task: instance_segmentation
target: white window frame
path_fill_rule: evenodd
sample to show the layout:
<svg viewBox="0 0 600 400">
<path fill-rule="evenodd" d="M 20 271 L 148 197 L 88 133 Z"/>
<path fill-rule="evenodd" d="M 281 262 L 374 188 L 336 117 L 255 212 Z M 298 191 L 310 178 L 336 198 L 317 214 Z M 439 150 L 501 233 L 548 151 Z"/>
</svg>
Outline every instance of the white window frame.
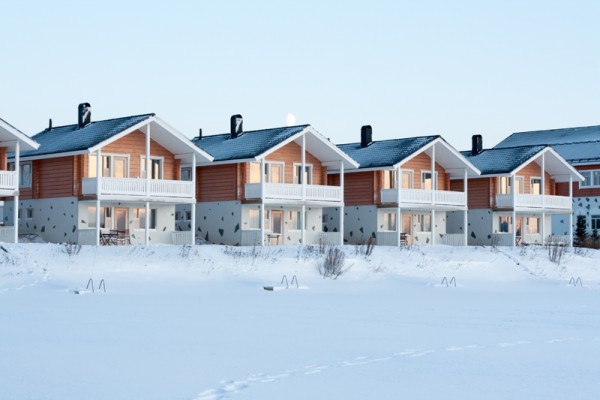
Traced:
<svg viewBox="0 0 600 400">
<path fill-rule="evenodd" d="M 542 181 L 541 177 L 536 177 L 532 176 L 531 178 L 530 176 L 530 194 L 534 194 L 539 195 L 543 194 L 542 191 Z M 539 182 L 539 189 L 540 193 L 534 193 L 533 189 L 534 187 L 534 180 L 538 180 Z"/>
<path fill-rule="evenodd" d="M 259 183 L 261 182 L 261 163 L 259 162 L 249 162 L 248 183 Z M 253 177 L 253 167 L 258 170 L 256 171 L 258 175 Z M 263 174 L 262 176 L 264 176 L 264 172 Z"/>
<path fill-rule="evenodd" d="M 26 221 L 32 221 L 34 217 L 34 209 L 33 207 L 29 207 L 25 209 L 26 211 L 25 216 L 26 214 Z"/>
<path fill-rule="evenodd" d="M 150 179 L 160 180 L 164 179 L 164 157 L 162 156 L 152 156 L 151 154 L 150 159 L 150 163 L 152 166 L 152 160 L 156 160 L 160 161 L 160 176 L 157 178 L 152 178 Z M 145 179 L 146 177 L 146 159 L 145 161 L 146 157 L 145 155 L 140 155 L 140 178 Z"/>
<path fill-rule="evenodd" d="M 512 216 L 508 215 L 499 215 L 498 218 L 498 233 L 511 233 L 513 232 L 514 224 L 512 220 Z M 502 224 L 505 223 L 506 221 L 507 227 L 507 231 L 502 231 Z M 502 220 L 505 219 L 505 221 Z"/>
<path fill-rule="evenodd" d="M 600 230 L 600 215 L 591 215 L 590 218 L 590 227 L 592 230 L 597 229 L 595 230 Z"/>
<path fill-rule="evenodd" d="M 260 209 L 249 209 L 248 218 L 248 229 L 251 230 L 260 230 Z M 256 220 L 256 226 L 255 226 L 251 223 Z M 256 213 L 256 216 L 251 215 Z"/>
<path fill-rule="evenodd" d="M 397 213 L 395 212 L 384 212 L 382 215 L 382 232 L 396 232 L 398 227 L 397 220 Z"/>
<path fill-rule="evenodd" d="M 498 194 L 512 194 L 513 187 L 512 176 L 500 176 L 498 180 Z M 515 181 L 518 182 L 517 190 L 517 194 L 524 194 L 524 176 L 515 176 Z M 506 180 L 506 186 L 507 190 L 503 192 L 503 180 Z"/>
<path fill-rule="evenodd" d="M 33 166 L 31 161 L 27 161 L 23 162 L 20 162 L 19 175 L 18 180 L 19 188 L 32 188 L 32 177 L 33 175 L 32 170 Z M 29 166 L 28 171 L 29 171 L 28 176 L 28 182 L 24 183 L 24 174 L 25 170 L 24 166 Z M 16 163 L 12 162 L 8 164 L 8 168 L 11 172 L 15 170 L 15 164 Z"/>
<path fill-rule="evenodd" d="M 287 215 L 289 223 L 288 230 L 289 231 L 301 231 L 302 227 L 301 226 L 301 211 L 295 210 L 288 210 Z"/>
<path fill-rule="evenodd" d="M 580 173 L 585 177 L 584 181 L 580 182 L 579 187 L 582 188 L 595 188 L 600 187 L 600 170 L 581 170 Z M 598 180 L 598 184 L 594 184 L 594 181 L 597 176 Z M 589 174 L 589 179 L 585 176 Z"/>
<path fill-rule="evenodd" d="M 402 177 L 402 185 L 403 185 L 402 189 L 413 189 L 414 187 L 414 170 L 410 169 L 406 169 L 405 171 L 403 168 L 402 172 L 403 176 Z M 404 187 L 404 186 L 407 181 L 409 183 L 408 187 Z M 407 180 L 404 174 L 407 174 L 409 178 Z"/>
<path fill-rule="evenodd" d="M 269 161 L 270 162 L 265 162 L 265 168 L 266 170 L 264 174 L 266 183 L 285 183 L 285 163 L 283 162 Z M 271 179 L 271 169 L 273 165 L 280 165 L 281 167 L 281 181 L 279 182 L 272 182 Z"/>
<path fill-rule="evenodd" d="M 528 217 L 526 218 L 527 228 L 527 233 L 532 234 L 539 234 L 541 231 L 541 219 L 538 217 Z M 531 225 L 531 220 L 537 220 L 536 226 L 536 230 L 534 232 L 531 228 L 532 224 Z"/>
<path fill-rule="evenodd" d="M 432 225 L 431 214 L 417 214 L 417 223 L 421 232 L 426 233 L 430 233 L 432 230 Z M 425 218 L 429 218 L 429 229 L 427 230 L 424 229 L 425 223 Z"/>
<path fill-rule="evenodd" d="M 143 228 L 142 223 L 145 224 L 145 207 L 137 207 L 133 209 L 134 215 L 134 221 L 137 221 L 137 228 L 135 229 L 145 230 L 145 225 Z M 158 212 L 156 208 L 149 208 L 150 216 L 149 220 L 151 226 L 154 221 L 154 227 L 149 227 L 148 230 L 155 231 L 158 224 Z M 140 219 L 140 210 L 144 210 L 144 216 Z M 152 214 L 154 214 L 154 220 L 153 222 Z"/>
<path fill-rule="evenodd" d="M 130 175 L 130 154 L 105 153 L 107 154 L 101 153 L 101 156 L 104 160 L 104 157 L 108 158 L 109 162 L 109 166 L 110 176 L 104 176 L 102 173 L 102 177 L 114 177 L 114 157 L 121 157 L 126 159 L 125 172 L 125 178 L 128 178 Z M 88 161 L 88 177 L 92 178 L 96 178 L 98 174 L 98 171 L 96 171 L 96 176 L 91 176 L 92 164 L 95 169 L 97 166 L 97 153 L 89 154 Z M 103 162 L 101 162 L 101 167 L 103 167 Z"/>
<path fill-rule="evenodd" d="M 193 171 L 191 169 L 195 167 L 187 166 L 185 167 L 181 167 L 181 180 L 184 181 L 192 181 Z M 184 179 L 184 171 L 187 173 L 189 170 L 189 179 Z"/>
<path fill-rule="evenodd" d="M 438 172 L 439 171 L 435 171 L 435 173 L 432 179 L 432 188 L 430 189 L 425 189 L 425 177 L 426 173 L 431 175 L 431 171 L 429 170 L 422 170 L 421 173 L 421 189 L 424 190 L 437 190 Z"/>
<path fill-rule="evenodd" d="M 392 170 L 386 169 L 388 170 L 383 170 L 383 189 L 395 189 L 396 187 L 397 175 L 397 169 L 390 169 Z"/>
<path fill-rule="evenodd" d="M 293 183 L 298 184 L 302 184 L 302 183 L 298 176 L 298 169 L 301 169 L 302 165 L 301 163 L 293 163 Z M 308 182 L 306 182 L 307 185 L 311 185 L 313 180 L 313 173 L 314 169 L 312 164 L 305 164 L 305 168 L 310 172 L 307 174 L 308 178 Z"/>
</svg>

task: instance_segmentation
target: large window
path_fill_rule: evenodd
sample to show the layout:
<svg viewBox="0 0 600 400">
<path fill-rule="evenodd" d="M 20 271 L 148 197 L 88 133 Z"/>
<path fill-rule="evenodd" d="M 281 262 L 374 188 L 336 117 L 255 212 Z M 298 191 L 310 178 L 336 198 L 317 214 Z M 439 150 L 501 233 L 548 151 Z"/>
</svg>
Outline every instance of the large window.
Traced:
<svg viewBox="0 0 600 400">
<path fill-rule="evenodd" d="M 146 229 L 146 208 L 135 208 L 134 211 L 134 227 L 141 229 Z M 156 229 L 156 217 L 157 213 L 156 209 L 150 209 L 149 220 L 149 224 L 148 229 Z"/>
<path fill-rule="evenodd" d="M 284 163 L 276 163 L 270 162 L 265 164 L 265 170 L 266 182 L 273 183 L 284 183 Z"/>
<path fill-rule="evenodd" d="M 511 233 L 512 231 L 512 217 L 508 216 L 499 216 L 499 227 L 498 231 L 501 233 Z"/>
<path fill-rule="evenodd" d="M 592 230 L 597 229 L 595 230 L 600 230 L 600 215 L 591 215 L 591 228 Z"/>
<path fill-rule="evenodd" d="M 530 180 L 530 193 L 533 194 L 539 195 L 542 194 L 541 191 L 541 178 L 537 178 L 531 177 Z"/>
<path fill-rule="evenodd" d="M 397 172 L 396 170 L 384 170 L 383 173 L 384 180 L 383 184 L 383 188 L 386 189 L 392 189 L 396 188 Z"/>
<path fill-rule="evenodd" d="M 250 209 L 249 211 L 248 228 L 251 229 L 259 229 L 260 227 L 260 210 L 256 209 Z"/>
<path fill-rule="evenodd" d="M 417 216 L 417 222 L 420 228 L 421 233 L 422 232 L 431 232 L 431 215 L 429 214 L 421 214 Z"/>
<path fill-rule="evenodd" d="M 537 233 L 535 234 L 540 233 L 540 218 L 528 217 L 527 220 L 527 225 L 528 233 L 532 234 Z"/>
<path fill-rule="evenodd" d="M 580 182 L 580 188 L 600 187 L 600 170 L 588 170 L 586 171 L 580 171 L 581 175 L 582 174 L 586 181 Z"/>
<path fill-rule="evenodd" d="M 101 168 L 103 177 L 108 177 L 125 178 L 129 176 L 129 159 L 127 155 L 102 155 Z M 89 157 L 89 170 L 88 177 L 97 177 L 97 155 L 91 154 Z"/>
<path fill-rule="evenodd" d="M 432 175 L 430 171 L 423 171 L 421 174 L 421 185 L 422 189 L 427 190 L 436 190 L 437 188 L 437 179 L 438 175 L 437 171 L 435 172 L 433 182 L 432 179 Z"/>
<path fill-rule="evenodd" d="M 289 229 L 292 230 L 300 230 L 302 229 L 301 222 L 301 212 L 299 211 L 289 211 L 288 219 L 289 223 Z"/>
<path fill-rule="evenodd" d="M 150 179 L 163 179 L 163 157 L 154 157 L 150 156 L 150 168 L 151 172 Z M 146 156 L 141 156 L 140 175 L 141 178 L 146 178 Z"/>
<path fill-rule="evenodd" d="M 383 220 L 382 231 L 396 231 L 397 225 L 396 220 L 397 222 L 396 213 L 393 213 L 387 212 L 383 214 Z"/>
<path fill-rule="evenodd" d="M 32 181 L 32 166 L 31 162 L 24 162 L 20 164 L 19 181 L 19 187 L 24 188 L 30 188 Z M 15 164 L 11 162 L 8 166 L 10 171 L 15 171 Z"/>
<path fill-rule="evenodd" d="M 300 164 L 294 164 L 294 175 L 293 179 L 295 184 L 302 184 L 304 179 L 306 182 L 306 184 L 312 184 L 312 173 L 313 169 L 312 165 L 305 165 L 305 170 L 303 175 L 302 172 L 302 165 Z"/>
<path fill-rule="evenodd" d="M 512 177 L 503 176 L 498 179 L 499 184 L 498 191 L 499 194 L 512 194 Z M 524 178 L 521 176 L 517 176 L 516 179 L 517 188 L 516 193 L 519 194 L 524 193 Z"/>
<path fill-rule="evenodd" d="M 260 183 L 261 181 L 261 175 L 260 177 L 261 169 L 261 164 L 258 162 L 250 162 L 250 168 L 249 183 Z"/>
</svg>

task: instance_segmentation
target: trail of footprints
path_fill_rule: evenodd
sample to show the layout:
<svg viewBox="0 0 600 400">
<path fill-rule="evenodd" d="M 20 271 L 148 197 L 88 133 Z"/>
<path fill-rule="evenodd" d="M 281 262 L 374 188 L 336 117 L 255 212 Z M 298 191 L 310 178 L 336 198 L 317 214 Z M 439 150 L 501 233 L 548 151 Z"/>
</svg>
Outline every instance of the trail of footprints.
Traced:
<svg viewBox="0 0 600 400">
<path fill-rule="evenodd" d="M 320 364 L 308 365 L 302 368 L 288 370 L 284 373 L 272 374 L 266 374 L 262 373 L 249 375 L 246 379 L 221 381 L 219 387 L 201 392 L 194 400 L 220 400 L 240 392 L 257 383 L 268 383 L 287 378 L 293 375 L 297 375 L 301 374 L 306 375 L 318 374 L 328 369 L 335 368 L 349 368 L 369 364 L 389 361 L 398 358 L 413 358 L 424 357 L 437 352 L 453 352 L 466 351 L 485 348 L 485 346 L 474 344 L 462 346 L 450 346 L 441 350 L 427 349 L 407 349 L 384 356 L 374 357 L 358 356 L 351 360 L 348 360 L 329 365 Z M 512 342 L 500 342 L 493 346 L 488 346 L 489 349 L 496 348 L 508 348 L 525 345 L 534 344 L 534 342 L 523 340 Z M 545 340 L 541 344 L 554 344 L 572 341 L 581 341 L 582 339 L 570 337 Z M 594 341 L 600 341 L 600 336 L 592 339 Z"/>
</svg>

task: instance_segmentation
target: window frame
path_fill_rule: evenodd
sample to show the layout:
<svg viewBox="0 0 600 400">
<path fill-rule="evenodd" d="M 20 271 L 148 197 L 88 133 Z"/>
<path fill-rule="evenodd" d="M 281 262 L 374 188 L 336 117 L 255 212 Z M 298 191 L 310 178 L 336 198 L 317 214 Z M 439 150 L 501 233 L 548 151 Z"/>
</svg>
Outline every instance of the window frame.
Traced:
<svg viewBox="0 0 600 400">
<path fill-rule="evenodd" d="M 285 162 L 273 161 L 268 161 L 270 162 L 265 162 L 265 172 L 264 170 L 265 183 L 278 183 L 280 184 L 285 183 Z M 273 182 L 271 181 L 272 173 L 272 166 L 275 166 L 273 165 L 281 166 L 281 177 L 280 182 Z"/>
<path fill-rule="evenodd" d="M 600 187 L 600 170 L 592 169 L 588 170 L 580 170 L 579 172 L 584 176 L 585 180 L 579 183 L 579 188 L 582 189 L 596 188 Z M 595 178 L 597 178 L 598 182 L 597 184 L 594 184 Z M 589 174 L 589 181 L 585 176 Z"/>
<path fill-rule="evenodd" d="M 134 221 L 137 221 L 137 228 L 136 229 L 145 230 L 145 207 L 137 207 L 133 209 L 134 213 Z M 158 224 L 158 213 L 156 208 L 150 208 L 150 219 L 149 217 L 150 227 L 147 229 L 150 230 L 155 231 Z M 140 218 L 140 211 L 144 212 L 143 218 Z M 143 222 L 144 226 L 141 226 Z"/>
<path fill-rule="evenodd" d="M 395 212 L 384 212 L 382 215 L 382 232 L 397 232 L 398 225 L 397 222 L 397 213 Z"/>
<path fill-rule="evenodd" d="M 592 230 L 597 229 L 595 230 L 600 230 L 600 215 L 596 214 L 597 215 L 590 215 L 590 226 Z"/>
<path fill-rule="evenodd" d="M 126 159 L 125 172 L 125 179 L 130 177 L 130 154 L 106 153 L 107 154 L 101 153 L 102 160 L 101 164 L 102 172 L 102 177 L 113 178 L 115 170 L 114 165 L 114 158 L 117 157 Z M 87 174 L 89 178 L 98 178 L 97 170 L 95 176 L 91 175 L 93 164 L 94 170 L 97 166 L 97 153 L 91 153 L 88 157 L 88 174 Z M 103 166 L 104 158 L 107 158 L 109 161 L 109 166 L 110 176 L 103 176 L 104 168 Z"/>
<path fill-rule="evenodd" d="M 160 165 L 159 176 L 158 178 L 149 178 L 152 180 L 160 180 L 164 179 L 164 157 L 162 156 L 154 156 L 150 155 L 150 159 L 151 169 L 152 167 L 152 162 L 155 161 L 160 161 Z M 140 155 L 140 174 L 139 174 L 141 179 L 146 179 L 146 164 L 145 160 L 146 156 L 144 155 Z"/>
<path fill-rule="evenodd" d="M 530 179 L 530 194 L 537 195 L 542 195 L 542 181 L 541 177 L 533 176 L 531 176 Z M 539 184 L 539 193 L 534 193 L 534 184 L 536 184 L 537 183 L 533 181 L 538 181 L 537 184 Z"/>
<path fill-rule="evenodd" d="M 432 231 L 432 227 L 431 214 L 417 214 L 417 222 L 421 233 L 431 233 Z M 426 226 L 425 217 L 429 218 L 429 229 L 425 231 L 425 224 Z"/>
<path fill-rule="evenodd" d="M 32 161 L 24 161 L 19 163 L 20 167 L 19 172 L 18 182 L 19 188 L 32 188 L 33 168 Z M 24 173 L 25 169 L 24 166 L 28 166 L 28 183 L 24 184 Z M 15 171 L 15 163 L 11 161 L 8 165 L 8 171 Z"/>
<path fill-rule="evenodd" d="M 302 163 L 293 163 L 293 183 L 296 184 L 302 184 L 302 182 L 299 178 L 298 174 L 298 170 L 302 168 Z M 305 163 L 305 167 L 310 173 L 307 174 L 307 179 L 308 177 L 306 184 L 308 185 L 312 185 L 313 179 L 313 173 L 314 171 L 313 164 Z M 307 173 L 306 170 L 305 173 Z"/>
<path fill-rule="evenodd" d="M 434 174 L 432 175 L 431 170 L 422 170 L 421 173 L 421 189 L 424 190 L 439 190 L 437 189 L 438 181 L 438 171 L 436 170 Z M 430 189 L 426 189 L 425 186 L 425 175 L 428 174 L 432 177 L 432 186 Z"/>
</svg>

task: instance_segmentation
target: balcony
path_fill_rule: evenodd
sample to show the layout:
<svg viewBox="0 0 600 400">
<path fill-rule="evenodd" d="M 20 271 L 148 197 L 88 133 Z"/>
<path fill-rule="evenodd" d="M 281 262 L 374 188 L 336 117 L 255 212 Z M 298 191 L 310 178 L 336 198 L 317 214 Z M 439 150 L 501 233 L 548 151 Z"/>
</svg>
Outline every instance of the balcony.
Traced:
<svg viewBox="0 0 600 400">
<path fill-rule="evenodd" d="M 105 199 L 141 200 L 191 203 L 195 202 L 194 184 L 190 181 L 162 180 L 149 180 L 137 178 L 112 178 L 104 177 L 100 179 L 100 187 L 98 193 L 97 178 L 82 178 L 82 195 L 95 195 Z"/>
<path fill-rule="evenodd" d="M 308 201 L 333 202 L 342 202 L 343 198 L 341 188 L 337 186 L 315 185 L 306 185 L 306 193 L 304 198 L 302 192 L 303 185 L 297 184 L 264 183 L 265 188 L 264 199 L 285 200 L 301 201 L 304 199 Z M 262 198 L 261 193 L 261 183 L 250 183 L 245 185 L 245 197 L 248 199 L 258 199 Z"/>
<path fill-rule="evenodd" d="M 0 171 L 0 195 L 5 196 L 13 196 L 18 190 L 18 181 L 17 176 L 15 171 Z"/>
<path fill-rule="evenodd" d="M 464 192 L 415 189 L 401 189 L 400 196 L 400 204 L 411 204 L 436 205 L 451 206 L 466 207 L 466 197 Z M 396 203 L 398 200 L 398 194 L 397 189 L 383 189 L 381 192 L 381 203 Z"/>
<path fill-rule="evenodd" d="M 513 205 L 513 194 L 496 194 L 496 207 L 501 208 L 510 208 L 517 207 L 539 209 L 547 209 L 571 211 L 572 207 L 572 203 L 570 198 L 566 196 L 543 195 L 529 194 L 515 194 L 515 204 Z"/>
</svg>

